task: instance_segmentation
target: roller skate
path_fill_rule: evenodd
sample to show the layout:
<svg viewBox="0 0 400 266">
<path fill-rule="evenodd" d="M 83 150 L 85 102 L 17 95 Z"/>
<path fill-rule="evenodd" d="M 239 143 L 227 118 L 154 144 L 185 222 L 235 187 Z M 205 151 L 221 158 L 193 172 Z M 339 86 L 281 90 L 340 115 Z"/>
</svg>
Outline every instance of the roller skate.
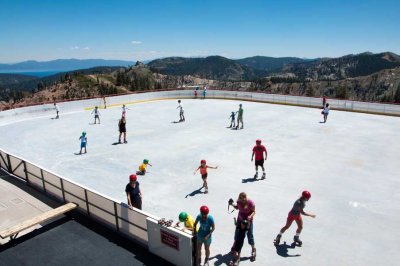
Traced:
<svg viewBox="0 0 400 266">
<path fill-rule="evenodd" d="M 296 245 L 301 246 L 302 246 L 302 242 L 299 238 L 299 236 L 294 236 L 294 241 Z"/>
<path fill-rule="evenodd" d="M 266 179 L 266 175 L 264 171 L 261 178 L 262 180 Z"/>
<path fill-rule="evenodd" d="M 277 246 L 280 244 L 281 236 L 279 233 L 274 241 L 274 245 Z"/>
<path fill-rule="evenodd" d="M 256 172 L 254 176 L 254 179 L 257 179 L 258 177 L 258 172 Z"/>
<path fill-rule="evenodd" d="M 255 247 L 252 251 L 250 259 L 251 262 L 254 262 L 256 259 L 256 249 Z"/>
</svg>

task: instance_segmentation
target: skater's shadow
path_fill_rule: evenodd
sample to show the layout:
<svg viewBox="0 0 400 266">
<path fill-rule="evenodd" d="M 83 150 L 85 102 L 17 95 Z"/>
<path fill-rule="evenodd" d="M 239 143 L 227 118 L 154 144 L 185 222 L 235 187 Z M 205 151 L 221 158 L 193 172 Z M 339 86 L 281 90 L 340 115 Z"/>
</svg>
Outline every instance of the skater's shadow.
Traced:
<svg viewBox="0 0 400 266">
<path fill-rule="evenodd" d="M 176 124 L 177 123 L 181 123 L 185 121 L 173 121 L 170 123 L 175 123 Z"/>
<path fill-rule="evenodd" d="M 264 180 L 262 179 L 256 179 L 252 177 L 250 178 L 246 178 L 242 179 L 242 183 L 254 182 Z"/>
<path fill-rule="evenodd" d="M 188 196 L 192 197 L 198 194 L 203 194 L 205 193 L 200 190 L 204 187 L 202 187 L 200 188 L 196 190 L 195 190 L 189 194 L 188 194 L 184 197 L 187 198 Z"/>
<path fill-rule="evenodd" d="M 89 125 L 94 125 L 99 124 L 101 123 L 89 123 Z"/>
<path fill-rule="evenodd" d="M 52 118 L 49 119 L 54 120 L 58 119 L 59 118 L 52 117 Z"/>
<path fill-rule="evenodd" d="M 116 142 L 112 143 L 112 145 L 118 145 L 122 143 L 120 142 Z"/>
<path fill-rule="evenodd" d="M 319 121 L 319 123 L 326 123 L 323 121 Z"/>
<path fill-rule="evenodd" d="M 288 249 L 295 249 L 296 245 L 294 242 L 290 245 L 287 245 L 285 241 L 283 244 L 275 246 L 277 254 L 283 257 L 295 257 L 302 256 L 299 254 L 293 255 L 289 255 L 288 253 Z"/>
<path fill-rule="evenodd" d="M 216 255 L 212 257 L 210 257 L 210 260 L 215 259 L 216 259 L 216 263 L 215 261 L 214 265 L 224 265 L 222 264 L 228 265 L 229 263 L 232 259 L 232 255 L 229 251 L 228 253 L 224 255 L 220 254 Z"/>
</svg>

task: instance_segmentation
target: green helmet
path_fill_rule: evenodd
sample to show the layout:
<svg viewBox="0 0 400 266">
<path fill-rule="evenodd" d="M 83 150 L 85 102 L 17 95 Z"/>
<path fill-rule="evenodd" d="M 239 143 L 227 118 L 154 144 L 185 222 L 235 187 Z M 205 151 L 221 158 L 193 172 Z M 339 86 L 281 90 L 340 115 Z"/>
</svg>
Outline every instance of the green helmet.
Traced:
<svg viewBox="0 0 400 266">
<path fill-rule="evenodd" d="M 179 215 L 179 221 L 182 222 L 186 221 L 186 220 L 188 216 L 189 215 L 185 212 L 181 212 Z"/>
<path fill-rule="evenodd" d="M 82 135 L 85 136 L 86 134 L 85 130 L 84 132 L 83 130 Z"/>
<path fill-rule="evenodd" d="M 149 162 L 149 160 L 148 159 L 144 159 L 143 162 L 143 163 L 148 164 Z"/>
</svg>

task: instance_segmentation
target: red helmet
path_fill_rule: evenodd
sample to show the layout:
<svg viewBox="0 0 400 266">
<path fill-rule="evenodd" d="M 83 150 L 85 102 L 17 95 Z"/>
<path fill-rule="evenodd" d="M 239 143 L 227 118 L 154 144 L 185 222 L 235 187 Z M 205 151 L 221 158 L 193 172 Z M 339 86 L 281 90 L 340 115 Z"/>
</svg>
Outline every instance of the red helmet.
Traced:
<svg viewBox="0 0 400 266">
<path fill-rule="evenodd" d="M 260 145 L 262 141 L 259 139 L 258 140 L 257 138 L 256 143 L 260 143 Z"/>
<path fill-rule="evenodd" d="M 202 159 L 201 162 L 201 164 L 206 164 L 206 160 Z"/>
<path fill-rule="evenodd" d="M 311 197 L 311 193 L 308 191 L 303 191 L 302 193 L 302 197 L 308 199 L 312 198 Z"/>
<path fill-rule="evenodd" d="M 200 208 L 200 212 L 203 214 L 208 214 L 209 212 L 209 208 L 206 206 L 201 206 Z"/>
<path fill-rule="evenodd" d="M 129 177 L 130 181 L 136 181 L 137 180 L 137 176 L 135 174 L 131 174 Z"/>
</svg>

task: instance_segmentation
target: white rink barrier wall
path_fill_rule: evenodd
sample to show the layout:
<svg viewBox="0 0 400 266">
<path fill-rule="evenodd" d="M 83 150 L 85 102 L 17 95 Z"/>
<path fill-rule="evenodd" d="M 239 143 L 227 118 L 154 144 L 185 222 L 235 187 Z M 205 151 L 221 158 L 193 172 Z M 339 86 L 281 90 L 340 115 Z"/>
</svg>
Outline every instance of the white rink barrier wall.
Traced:
<svg viewBox="0 0 400 266">
<path fill-rule="evenodd" d="M 229 91 L 217 90 L 208 90 L 205 98 L 239 100 L 261 102 L 310 107 L 322 107 L 322 98 L 260 93 L 256 92 Z M 400 105 L 366 102 L 353 101 L 349 100 L 329 99 L 327 101 L 330 105 L 331 109 L 338 110 L 358 112 L 387 115 L 400 116 Z M 174 91 L 165 91 L 141 93 L 117 96 L 107 97 L 107 107 L 121 106 L 123 104 L 131 104 L 139 102 L 155 100 L 184 98 L 194 98 L 194 90 L 176 90 Z M 44 115 L 51 116 L 55 116 L 54 104 L 45 104 L 8 110 L 0 112 L 0 125 L 8 124 L 26 119 L 30 119 L 34 117 L 41 117 Z M 63 102 L 57 104 L 60 109 L 60 115 L 73 112 L 78 112 L 86 109 L 90 109 L 96 106 L 103 108 L 103 102 L 101 98 L 90 99 L 77 101 Z M 197 98 L 202 98 L 202 92 L 200 91 Z"/>
<path fill-rule="evenodd" d="M 64 203 L 73 202 L 78 204 L 78 211 L 98 222 L 123 235 L 136 241 L 149 248 L 149 251 L 159 256 L 176 265 L 180 265 L 185 266 L 190 265 L 194 262 L 193 253 L 192 236 L 174 228 L 169 228 L 161 227 L 158 223 L 159 218 L 155 216 L 137 209 L 130 210 L 125 203 L 120 203 L 115 200 L 60 176 L 36 165 L 30 162 L 8 153 L 0 149 L 0 167 L 9 173 L 24 180 L 27 184 Z"/>
</svg>

